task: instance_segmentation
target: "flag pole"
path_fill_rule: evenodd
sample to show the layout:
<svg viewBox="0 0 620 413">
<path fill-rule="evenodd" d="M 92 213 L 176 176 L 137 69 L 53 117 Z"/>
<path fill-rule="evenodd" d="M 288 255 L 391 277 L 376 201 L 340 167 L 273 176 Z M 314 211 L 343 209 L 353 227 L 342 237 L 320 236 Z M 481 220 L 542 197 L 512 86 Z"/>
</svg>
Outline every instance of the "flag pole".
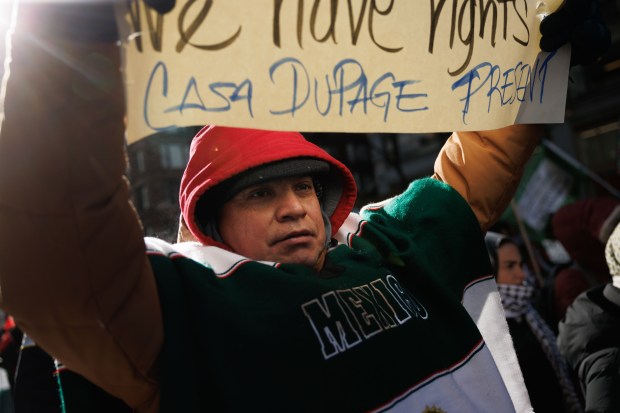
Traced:
<svg viewBox="0 0 620 413">
<path fill-rule="evenodd" d="M 531 262 L 536 279 L 538 282 L 540 287 L 544 286 L 544 281 L 538 261 L 533 249 L 531 242 L 526 230 L 519 212 L 518 207 L 513 199 L 510 203 L 511 208 L 517 224 Z"/>
</svg>

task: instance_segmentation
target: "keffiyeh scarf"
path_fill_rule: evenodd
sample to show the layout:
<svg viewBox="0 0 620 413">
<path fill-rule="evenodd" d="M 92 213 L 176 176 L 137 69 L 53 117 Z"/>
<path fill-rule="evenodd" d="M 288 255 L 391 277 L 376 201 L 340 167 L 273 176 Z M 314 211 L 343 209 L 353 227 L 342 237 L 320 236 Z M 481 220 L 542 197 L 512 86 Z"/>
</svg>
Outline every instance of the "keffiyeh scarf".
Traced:
<svg viewBox="0 0 620 413">
<path fill-rule="evenodd" d="M 574 413 L 584 411 L 571 378 L 570 370 L 564 358 L 559 352 L 556 342 L 556 336 L 554 333 L 532 305 L 530 300 L 534 292 L 534 287 L 528 284 L 519 285 L 503 284 L 498 284 L 498 288 L 506 317 L 506 319 L 524 317 L 530 329 L 536 338 L 550 363 L 561 386 L 565 398 L 568 411 Z"/>
</svg>

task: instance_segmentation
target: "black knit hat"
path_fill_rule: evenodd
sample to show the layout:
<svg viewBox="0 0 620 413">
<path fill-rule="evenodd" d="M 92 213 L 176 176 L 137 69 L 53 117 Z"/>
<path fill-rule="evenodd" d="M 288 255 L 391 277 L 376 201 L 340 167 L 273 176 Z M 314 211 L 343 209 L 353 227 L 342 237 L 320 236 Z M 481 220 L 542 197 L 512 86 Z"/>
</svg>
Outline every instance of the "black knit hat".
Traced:
<svg viewBox="0 0 620 413">
<path fill-rule="evenodd" d="M 210 190 L 196 202 L 195 219 L 203 232 L 217 241 L 221 241 L 217 228 L 217 221 L 220 208 L 242 190 L 254 185 L 277 179 L 298 176 L 311 176 L 321 205 L 328 236 L 331 232 L 331 225 L 328 218 L 333 212 L 337 205 L 342 193 L 342 186 L 339 176 L 329 173 L 331 169 L 327 162 L 314 158 L 293 158 L 261 165 L 232 177 L 222 182 Z"/>
<path fill-rule="evenodd" d="M 217 187 L 222 186 L 220 195 L 222 204 L 233 198 L 239 192 L 251 186 L 266 182 L 275 179 L 297 176 L 315 176 L 329 172 L 330 168 L 328 163 L 321 160 L 309 158 L 302 158 L 300 159 L 288 159 L 259 166 L 246 171 L 223 182 Z"/>
</svg>

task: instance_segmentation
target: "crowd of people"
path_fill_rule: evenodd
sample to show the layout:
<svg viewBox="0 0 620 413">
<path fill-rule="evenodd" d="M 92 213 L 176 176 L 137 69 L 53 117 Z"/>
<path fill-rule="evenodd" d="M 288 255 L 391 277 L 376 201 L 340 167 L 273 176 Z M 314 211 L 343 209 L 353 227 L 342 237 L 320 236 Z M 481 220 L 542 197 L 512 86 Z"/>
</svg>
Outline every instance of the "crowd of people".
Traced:
<svg viewBox="0 0 620 413">
<path fill-rule="evenodd" d="M 544 133 L 543 125 L 513 125 L 498 130 L 453 132 L 437 156 L 432 176 L 414 181 L 398 196 L 357 209 L 355 177 L 345 165 L 298 133 L 206 125 L 194 138 L 180 188 L 179 240 L 175 244 L 145 236 L 129 198 L 124 140 L 124 97 L 120 71 L 84 73 L 80 70 L 93 53 L 118 68 L 121 63 L 115 30 L 101 13 L 109 10 L 77 3 L 63 4 L 25 3 L 18 15 L 0 133 L 0 306 L 4 319 L 1 373 L 12 381 L 13 398 L 4 405 L 18 413 L 99 412 L 310 411 L 606 412 L 620 411 L 618 313 L 620 306 L 620 215 L 617 200 L 587 200 L 565 208 L 581 208 L 582 219 L 571 218 L 584 231 L 573 244 L 578 252 L 590 233 L 606 261 L 606 270 L 577 284 L 557 273 L 553 286 L 558 322 L 542 316 L 537 309 L 538 285 L 524 264 L 525 253 L 511 237 L 490 231 L 513 197 L 525 165 Z M 573 64 L 595 60 L 609 43 L 609 33 L 596 12 L 595 0 L 571 0 L 543 21 L 541 47 L 550 52 L 570 41 Z M 573 256 L 573 271 L 590 268 L 590 252 Z M 558 239 L 570 249 L 562 234 L 567 228 L 559 210 L 553 221 Z M 77 9 L 86 11 L 79 25 L 68 27 Z M 164 13 L 173 2 L 161 0 L 150 3 Z"/>
<path fill-rule="evenodd" d="M 606 300 L 607 294 L 614 298 L 618 291 L 612 284 L 612 276 L 617 270 L 613 254 L 617 251 L 620 234 L 620 200 L 605 196 L 597 196 L 566 203 L 551 215 L 549 225 L 554 239 L 558 240 L 568 255 L 570 261 L 539 266 L 550 270 L 543 275 L 542 282 L 533 275 L 532 260 L 541 260 L 540 254 L 528 253 L 522 234 L 514 230 L 509 223 L 501 223 L 493 228 L 502 232 L 487 232 L 485 238 L 490 259 L 495 272 L 500 295 L 523 376 L 535 411 L 580 412 L 614 412 L 619 407 L 613 395 L 620 389 L 617 361 L 613 359 L 617 353 L 619 341 L 617 335 L 617 315 L 620 308 L 614 309 L 613 300 Z M 584 360 L 594 349 L 609 352 L 602 357 L 598 354 L 589 361 L 596 367 L 589 367 Z M 602 315 L 597 316 L 592 311 L 595 306 Z M 591 304 L 592 297 L 597 297 L 595 304 Z M 616 235 L 609 237 L 617 226 Z M 548 255 L 541 259 L 550 260 Z M 604 297 L 601 291 L 608 291 Z M 592 368 L 587 376 L 587 368 Z"/>
</svg>

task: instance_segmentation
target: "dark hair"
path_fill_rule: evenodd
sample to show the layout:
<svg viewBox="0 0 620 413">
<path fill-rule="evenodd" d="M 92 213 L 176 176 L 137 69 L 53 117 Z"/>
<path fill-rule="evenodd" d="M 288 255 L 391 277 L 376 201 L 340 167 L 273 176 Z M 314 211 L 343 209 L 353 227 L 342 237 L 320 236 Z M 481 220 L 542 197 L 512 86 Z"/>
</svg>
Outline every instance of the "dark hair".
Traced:
<svg viewBox="0 0 620 413">
<path fill-rule="evenodd" d="M 518 247 L 517 242 L 504 234 L 488 231 L 485 236 L 485 242 L 487 249 L 488 254 L 494 273 L 497 275 L 499 265 L 498 260 L 498 249 L 502 246 L 508 244 L 512 244 Z"/>
</svg>

